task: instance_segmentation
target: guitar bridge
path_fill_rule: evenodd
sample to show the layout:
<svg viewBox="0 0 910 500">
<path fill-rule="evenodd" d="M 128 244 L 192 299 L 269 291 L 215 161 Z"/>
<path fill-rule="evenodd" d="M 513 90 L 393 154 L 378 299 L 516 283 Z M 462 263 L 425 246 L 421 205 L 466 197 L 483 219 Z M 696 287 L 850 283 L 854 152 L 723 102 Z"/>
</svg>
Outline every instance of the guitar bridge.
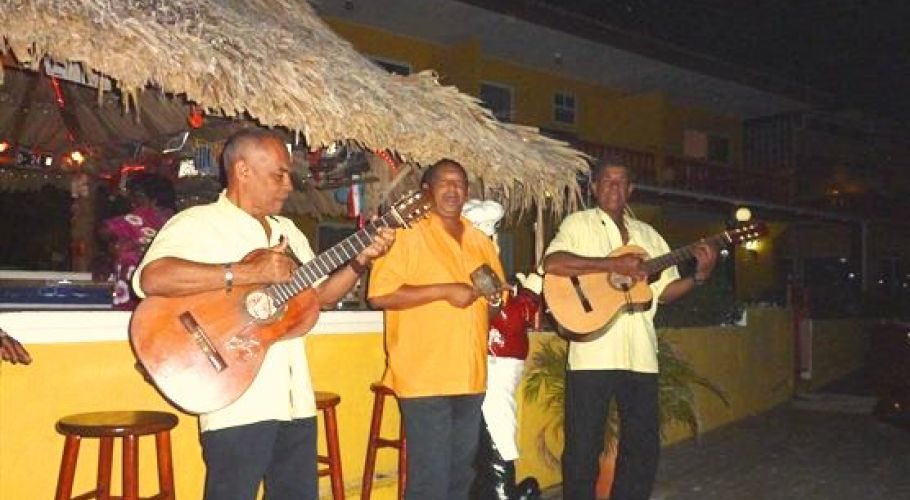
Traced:
<svg viewBox="0 0 910 500">
<path fill-rule="evenodd" d="M 584 290 L 583 290 L 578 276 L 571 276 L 570 279 L 577 296 L 580 301 L 585 313 L 589 313 L 593 311 L 593 308 L 591 303 L 585 294 Z"/>
<path fill-rule="evenodd" d="M 205 356 L 217 373 L 226 370 L 227 364 L 223 358 L 217 351 L 204 331 L 190 312 L 184 312 L 178 318 L 181 323 L 196 345 Z"/>
</svg>

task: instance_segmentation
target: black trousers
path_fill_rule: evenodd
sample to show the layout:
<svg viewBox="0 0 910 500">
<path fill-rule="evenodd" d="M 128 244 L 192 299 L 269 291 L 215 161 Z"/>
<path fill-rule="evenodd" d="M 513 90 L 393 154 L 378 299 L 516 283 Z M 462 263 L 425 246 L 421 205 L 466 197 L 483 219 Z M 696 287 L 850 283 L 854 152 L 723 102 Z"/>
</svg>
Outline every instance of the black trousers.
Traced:
<svg viewBox="0 0 910 500">
<path fill-rule="evenodd" d="M 405 496 L 406 500 L 467 500 L 475 472 L 472 464 L 477 450 L 481 421 L 481 407 L 484 394 L 468 395 L 400 398 L 399 403 L 404 423 L 407 442 L 407 468 L 408 472 Z"/>
<path fill-rule="evenodd" d="M 615 396 L 620 420 L 620 435 L 615 476 L 610 500 L 646 500 L 650 497 L 656 473 L 660 447 L 657 374 L 649 374 L 620 370 L 567 370 L 565 398 L 565 448 L 562 461 L 564 498 L 575 500 L 593 500 L 595 496 L 595 484 L 598 472 L 598 457 L 603 448 L 610 401 Z"/>
<path fill-rule="evenodd" d="M 314 417 L 289 421 L 267 421 L 235 427 L 203 432 L 201 438 L 203 457 L 206 465 L 205 500 L 255 500 L 260 483 L 264 481 L 265 500 L 318 500 L 317 453 L 317 421 Z"/>
</svg>

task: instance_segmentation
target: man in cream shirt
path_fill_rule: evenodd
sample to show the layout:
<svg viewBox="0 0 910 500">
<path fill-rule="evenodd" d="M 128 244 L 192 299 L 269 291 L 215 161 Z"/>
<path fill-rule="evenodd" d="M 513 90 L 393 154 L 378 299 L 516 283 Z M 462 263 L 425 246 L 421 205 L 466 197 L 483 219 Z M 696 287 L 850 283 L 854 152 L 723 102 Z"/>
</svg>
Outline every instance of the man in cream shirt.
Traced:
<svg viewBox="0 0 910 500">
<path fill-rule="evenodd" d="M 611 398 L 616 397 L 620 418 L 620 437 L 616 473 L 610 499 L 615 500 L 645 500 L 649 498 L 655 477 L 660 446 L 658 409 L 657 342 L 653 319 L 658 303 L 668 303 L 687 294 L 710 275 L 716 262 L 717 250 L 707 245 L 697 245 L 695 253 L 697 264 L 694 276 L 680 278 L 676 267 L 667 268 L 650 284 L 655 300 L 648 310 L 619 314 L 588 342 L 570 341 L 565 394 L 565 448 L 562 461 L 564 498 L 576 500 L 594 500 L 599 453 L 603 450 L 605 426 Z M 547 249 L 544 264 L 544 272 L 565 276 L 610 272 L 642 280 L 647 278 L 641 264 L 647 256 L 628 254 L 607 258 L 613 250 L 626 245 L 637 245 L 653 257 L 669 252 L 669 246 L 651 226 L 628 215 L 627 202 L 632 189 L 629 171 L 625 166 L 606 163 L 599 166 L 594 173 L 597 207 L 572 214 L 563 221 L 556 236 Z"/>
<path fill-rule="evenodd" d="M 226 189 L 214 203 L 190 208 L 174 216 L 160 231 L 134 274 L 133 285 L 139 296 L 154 295 L 176 297 L 212 290 L 229 289 L 234 285 L 283 283 L 290 281 L 293 270 L 314 257 L 306 238 L 289 219 L 277 216 L 291 190 L 289 154 L 281 138 L 263 129 L 245 129 L 234 134 L 225 144 L 223 159 L 228 180 Z M 303 341 L 299 338 L 276 342 L 269 349 L 258 374 L 246 392 L 225 408 L 200 416 L 201 440 L 206 471 L 205 499 L 210 500 L 254 500 L 262 481 L 267 499 L 317 500 L 318 494 L 316 455 L 316 408 Z M 315 287 L 321 305 L 334 305 L 355 283 L 371 260 L 385 253 L 394 240 L 394 232 L 384 228 L 366 250 Z M 256 249 L 265 249 L 247 259 L 243 258 Z"/>
</svg>

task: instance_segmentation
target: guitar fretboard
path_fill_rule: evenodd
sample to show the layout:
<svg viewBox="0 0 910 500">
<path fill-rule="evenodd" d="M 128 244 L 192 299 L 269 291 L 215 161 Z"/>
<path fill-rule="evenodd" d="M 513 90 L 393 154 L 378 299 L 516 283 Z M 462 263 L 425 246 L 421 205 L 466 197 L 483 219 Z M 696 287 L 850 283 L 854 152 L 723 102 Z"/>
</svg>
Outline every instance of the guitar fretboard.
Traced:
<svg viewBox="0 0 910 500">
<path fill-rule="evenodd" d="M 699 243 L 704 243 L 718 248 L 726 245 L 732 242 L 728 234 L 724 232 L 704 239 L 643 262 L 642 265 L 646 272 L 649 276 L 657 273 L 667 268 L 694 258 L 694 252 L 695 246 Z"/>
<path fill-rule="evenodd" d="M 397 213 L 390 211 L 382 216 L 367 223 L 364 228 L 349 236 L 314 258 L 300 266 L 292 274 L 292 278 L 289 282 L 270 285 L 265 290 L 274 300 L 276 307 L 280 307 L 295 296 L 352 259 L 372 243 L 374 237 L 381 228 L 401 226 L 400 219 Z"/>
</svg>

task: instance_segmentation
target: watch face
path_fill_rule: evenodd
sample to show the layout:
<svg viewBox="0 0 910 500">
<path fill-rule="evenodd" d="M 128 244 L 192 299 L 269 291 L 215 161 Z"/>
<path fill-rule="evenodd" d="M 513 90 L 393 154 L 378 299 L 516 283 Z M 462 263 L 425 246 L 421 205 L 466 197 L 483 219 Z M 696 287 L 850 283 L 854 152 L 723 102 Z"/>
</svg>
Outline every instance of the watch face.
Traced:
<svg viewBox="0 0 910 500">
<path fill-rule="evenodd" d="M 248 294 L 245 300 L 245 305 L 247 313 L 254 319 L 263 321 L 271 318 L 276 314 L 277 309 L 271 296 L 264 291 L 260 290 L 256 290 Z"/>
</svg>

